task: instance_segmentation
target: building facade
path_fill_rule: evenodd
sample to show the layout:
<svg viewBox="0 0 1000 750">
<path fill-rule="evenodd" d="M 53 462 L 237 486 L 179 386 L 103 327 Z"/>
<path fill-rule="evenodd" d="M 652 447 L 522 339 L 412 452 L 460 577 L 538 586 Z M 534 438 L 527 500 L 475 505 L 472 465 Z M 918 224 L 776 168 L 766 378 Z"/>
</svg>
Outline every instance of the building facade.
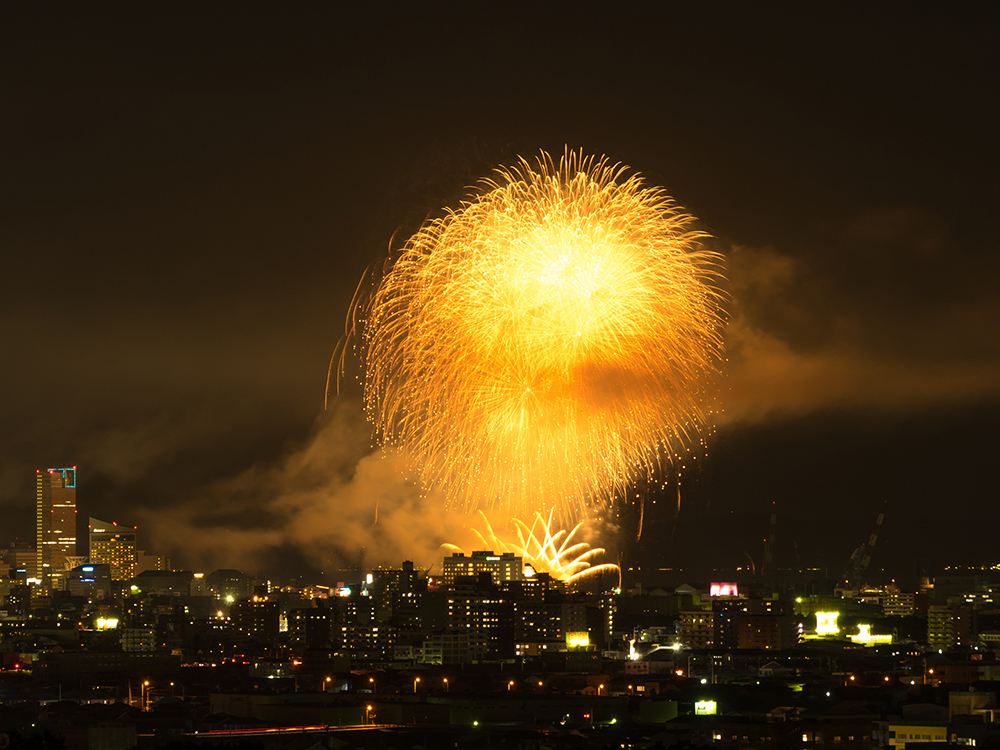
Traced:
<svg viewBox="0 0 1000 750">
<path fill-rule="evenodd" d="M 76 556 L 76 501 L 77 467 L 69 468 L 58 468 L 36 471 L 36 575 L 42 586 L 61 589 L 68 559 Z"/>
<path fill-rule="evenodd" d="M 456 553 L 443 559 L 443 583 L 447 586 L 453 585 L 458 577 L 476 577 L 485 572 L 490 573 L 493 582 L 498 583 L 504 581 L 521 580 L 523 576 L 523 559 L 511 553 L 496 554 L 491 551 L 475 551 L 469 556 L 462 553 Z"/>
<path fill-rule="evenodd" d="M 134 528 L 122 526 L 91 517 L 89 517 L 89 537 L 90 561 L 95 564 L 107 564 L 110 568 L 112 580 L 119 581 L 128 580 L 137 574 L 136 532 Z"/>
</svg>

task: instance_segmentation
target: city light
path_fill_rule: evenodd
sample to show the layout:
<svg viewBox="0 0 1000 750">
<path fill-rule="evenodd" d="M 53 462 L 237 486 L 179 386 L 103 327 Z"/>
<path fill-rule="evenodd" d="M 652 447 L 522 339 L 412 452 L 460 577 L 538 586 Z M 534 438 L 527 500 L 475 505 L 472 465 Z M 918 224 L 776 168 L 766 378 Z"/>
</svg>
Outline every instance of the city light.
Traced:
<svg viewBox="0 0 1000 750">
<path fill-rule="evenodd" d="M 815 631 L 816 635 L 836 635 L 841 632 L 837 624 L 837 620 L 839 616 L 839 612 L 816 612 L 817 625 Z"/>
<path fill-rule="evenodd" d="M 851 642 L 859 643 L 868 646 L 872 646 L 880 644 L 890 644 L 893 640 L 892 634 L 886 635 L 873 634 L 870 632 L 871 624 L 858 624 L 858 634 L 850 636 Z"/>
<path fill-rule="evenodd" d="M 710 583 L 710 597 L 718 597 L 739 596 L 737 583 Z"/>
<path fill-rule="evenodd" d="M 708 700 L 706 701 L 697 701 L 695 704 L 695 715 L 717 715 L 717 702 L 712 700 Z"/>
</svg>

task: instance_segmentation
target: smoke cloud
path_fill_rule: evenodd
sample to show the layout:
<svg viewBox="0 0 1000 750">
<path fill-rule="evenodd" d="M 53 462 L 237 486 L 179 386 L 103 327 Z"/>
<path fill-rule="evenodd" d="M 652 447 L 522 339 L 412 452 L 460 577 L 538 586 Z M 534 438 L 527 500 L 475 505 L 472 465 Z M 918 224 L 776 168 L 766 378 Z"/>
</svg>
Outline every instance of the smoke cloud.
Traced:
<svg viewBox="0 0 1000 750">
<path fill-rule="evenodd" d="M 440 565 L 442 542 L 463 543 L 471 536 L 466 517 L 445 511 L 440 500 L 422 493 L 406 475 L 404 460 L 397 452 L 371 448 L 371 431 L 358 401 L 342 401 L 334 404 L 318 425 L 314 436 L 304 445 L 273 465 L 260 465 L 211 486 L 188 504 L 162 511 L 143 511 L 142 524 L 157 549 L 183 550 L 185 563 L 207 569 L 223 565 L 256 570 L 262 559 L 291 546 L 314 560 L 336 564 L 397 565 L 406 558 L 423 568 Z"/>
<path fill-rule="evenodd" d="M 868 411 L 914 411 L 944 405 L 955 405 L 1000 399 L 1000 352 L 988 346 L 1000 321 L 1000 300 L 968 274 L 968 269 L 978 265 L 952 245 L 943 229 L 930 216 L 899 208 L 865 215 L 849 222 L 834 253 L 837 265 L 822 256 L 799 253 L 793 257 L 774 248 L 732 247 L 728 255 L 732 300 L 731 319 L 727 331 L 728 376 L 722 398 L 725 410 L 722 422 L 750 422 L 833 409 Z"/>
</svg>

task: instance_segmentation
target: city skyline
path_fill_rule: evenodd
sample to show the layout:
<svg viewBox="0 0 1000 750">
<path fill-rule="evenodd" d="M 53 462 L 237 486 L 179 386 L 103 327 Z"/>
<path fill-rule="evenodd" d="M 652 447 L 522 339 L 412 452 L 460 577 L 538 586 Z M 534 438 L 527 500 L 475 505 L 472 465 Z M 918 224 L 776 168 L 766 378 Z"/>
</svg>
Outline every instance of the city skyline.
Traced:
<svg viewBox="0 0 1000 750">
<path fill-rule="evenodd" d="M 0 181 L 7 257 L 0 333 L 9 365 L 0 376 L 6 398 L 0 414 L 0 503 L 10 538 L 32 539 L 33 473 L 38 467 L 81 465 L 78 503 L 85 517 L 127 519 L 149 534 L 149 547 L 190 567 L 206 567 L 209 543 L 221 562 L 238 553 L 266 568 L 373 562 L 374 549 L 404 560 L 404 535 L 420 536 L 425 557 L 461 527 L 405 486 L 392 463 L 373 456 L 353 368 L 331 410 L 322 412 L 327 369 L 362 271 L 444 206 L 456 206 L 469 184 L 518 156 L 579 147 L 627 164 L 694 213 L 727 260 L 729 365 L 720 399 L 725 410 L 701 462 L 649 491 L 642 541 L 635 543 L 636 508 L 624 505 L 606 539 L 640 564 L 660 566 L 762 565 L 770 514 L 777 513 L 777 565 L 803 560 L 839 573 L 885 511 L 873 570 L 889 559 L 911 572 L 916 558 L 993 563 L 996 511 L 989 469 L 1000 409 L 996 240 L 993 231 L 997 64 L 993 17 L 847 6 L 790 15 L 774 9 L 654 9 L 566 15 L 555 5 L 528 15 L 513 7 L 504 25 L 446 13 L 291 10 L 280 25 L 251 8 L 238 18 L 208 8 L 194 25 L 181 14 L 5 11 L 4 45 L 19 65 L 1 132 L 11 148 Z M 960 522 L 961 533 L 941 536 L 945 513 Z M 386 531 L 372 532 L 377 502 Z"/>
</svg>

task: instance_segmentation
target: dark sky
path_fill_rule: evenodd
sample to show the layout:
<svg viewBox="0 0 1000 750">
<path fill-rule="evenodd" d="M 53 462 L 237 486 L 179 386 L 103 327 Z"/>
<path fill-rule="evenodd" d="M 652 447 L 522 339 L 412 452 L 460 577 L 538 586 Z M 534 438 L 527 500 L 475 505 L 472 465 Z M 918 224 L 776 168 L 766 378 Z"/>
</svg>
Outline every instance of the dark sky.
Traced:
<svg viewBox="0 0 1000 750">
<path fill-rule="evenodd" d="M 489 172 L 519 155 L 577 147 L 632 166 L 694 213 L 728 259 L 730 318 L 723 417 L 704 466 L 685 472 L 679 516 L 674 488 L 647 510 L 648 529 L 635 554 L 649 565 L 722 566 L 759 558 L 772 506 L 779 512 L 778 564 L 791 565 L 793 539 L 804 564 L 841 568 L 886 506 L 877 565 L 904 575 L 917 557 L 972 564 L 1000 562 L 995 464 L 1000 423 L 1000 263 L 996 237 L 1000 67 L 997 16 L 972 6 L 928 11 L 911 6 L 863 4 L 783 5 L 637 3 L 622 8 L 575 3 L 385 4 L 363 12 L 334 3 L 5 7 L 0 13 L 0 226 L 3 266 L 0 276 L 0 542 L 32 536 L 34 469 L 78 464 L 80 513 L 138 525 L 147 545 L 189 565 L 241 565 L 253 571 L 410 555 L 430 564 L 408 546 L 427 502 L 381 482 L 387 462 L 372 456 L 352 387 L 331 412 L 322 413 L 327 364 L 343 328 L 352 292 L 367 265 Z M 371 508 L 378 496 L 395 511 L 396 531 L 369 533 Z"/>
</svg>

